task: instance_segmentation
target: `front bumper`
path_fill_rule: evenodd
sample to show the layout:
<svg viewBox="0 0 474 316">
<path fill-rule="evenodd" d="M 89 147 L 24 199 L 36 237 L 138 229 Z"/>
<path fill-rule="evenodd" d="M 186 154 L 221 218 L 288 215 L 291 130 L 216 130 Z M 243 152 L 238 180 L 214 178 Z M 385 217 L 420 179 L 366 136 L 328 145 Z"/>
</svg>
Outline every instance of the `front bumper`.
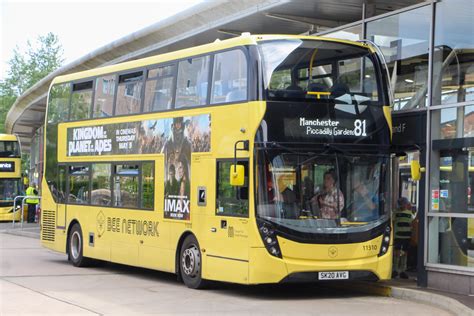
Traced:
<svg viewBox="0 0 474 316">
<path fill-rule="evenodd" d="M 392 247 L 389 247 L 387 253 L 380 257 L 376 255 L 364 258 L 335 260 L 316 260 L 285 258 L 285 254 L 283 251 L 283 258 L 278 258 L 270 255 L 265 248 L 250 248 L 249 279 L 250 284 L 278 283 L 295 282 L 318 282 L 318 272 L 339 271 L 349 271 L 349 280 L 364 280 L 371 281 L 386 280 L 391 278 L 392 266 Z"/>
<path fill-rule="evenodd" d="M 16 221 L 20 221 L 21 217 L 21 212 L 19 209 L 16 213 L 12 212 L 11 213 L 12 207 L 6 207 L 0 209 L 0 221 L 11 221 L 15 220 Z M 26 218 L 27 213 L 25 211 L 24 218 Z"/>
</svg>

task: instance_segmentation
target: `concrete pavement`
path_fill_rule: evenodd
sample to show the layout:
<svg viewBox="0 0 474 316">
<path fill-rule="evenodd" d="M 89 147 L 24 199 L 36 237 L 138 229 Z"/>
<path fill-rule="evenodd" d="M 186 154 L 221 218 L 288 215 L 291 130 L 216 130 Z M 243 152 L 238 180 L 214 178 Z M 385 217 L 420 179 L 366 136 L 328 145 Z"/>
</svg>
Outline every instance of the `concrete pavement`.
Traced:
<svg viewBox="0 0 474 316">
<path fill-rule="evenodd" d="M 84 268 L 75 268 L 68 263 L 64 254 L 58 254 L 40 247 L 38 239 L 0 233 L 0 315 L 25 314 L 141 314 L 145 313 L 160 314 L 282 314 L 333 315 L 397 315 L 401 313 L 423 315 L 451 315 L 447 311 L 427 305 L 399 300 L 392 298 L 366 295 L 345 289 L 334 289 L 313 285 L 271 286 L 243 286 L 228 284 L 217 284 L 208 290 L 190 290 L 176 280 L 175 275 L 143 269 L 105 263 L 98 267 Z"/>
</svg>

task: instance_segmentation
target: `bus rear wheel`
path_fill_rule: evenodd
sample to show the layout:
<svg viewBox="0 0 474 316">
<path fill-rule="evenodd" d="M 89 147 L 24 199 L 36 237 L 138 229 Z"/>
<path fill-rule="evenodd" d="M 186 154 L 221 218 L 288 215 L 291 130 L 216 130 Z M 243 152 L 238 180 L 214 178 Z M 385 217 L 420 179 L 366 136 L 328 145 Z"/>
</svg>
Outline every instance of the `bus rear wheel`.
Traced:
<svg viewBox="0 0 474 316">
<path fill-rule="evenodd" d="M 82 231 L 80 225 L 77 223 L 73 225 L 70 231 L 68 241 L 68 257 L 74 266 L 79 267 L 83 267 L 88 265 L 91 263 L 90 259 L 83 257 L 83 238 Z"/>
<path fill-rule="evenodd" d="M 208 285 L 206 281 L 202 279 L 202 258 L 201 253 L 198 242 L 194 235 L 190 235 L 185 238 L 180 251 L 180 262 L 179 262 L 181 278 L 186 286 L 193 289 L 201 289 Z"/>
</svg>

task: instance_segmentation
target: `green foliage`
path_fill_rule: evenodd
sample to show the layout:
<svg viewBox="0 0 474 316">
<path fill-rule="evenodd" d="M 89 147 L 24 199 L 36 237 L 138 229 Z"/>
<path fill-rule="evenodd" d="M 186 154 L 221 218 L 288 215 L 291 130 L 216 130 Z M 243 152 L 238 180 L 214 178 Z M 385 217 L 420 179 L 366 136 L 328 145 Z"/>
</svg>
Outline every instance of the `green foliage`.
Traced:
<svg viewBox="0 0 474 316">
<path fill-rule="evenodd" d="M 0 132 L 4 132 L 4 124 L 7 113 L 17 98 L 36 83 L 53 71 L 60 67 L 63 61 L 62 55 L 63 51 L 62 47 L 57 36 L 53 33 L 49 33 L 38 37 L 34 45 L 28 40 L 26 51 L 22 52 L 18 47 L 14 50 L 14 55 L 8 62 L 9 68 L 7 75 L 4 81 L 0 83 Z"/>
</svg>

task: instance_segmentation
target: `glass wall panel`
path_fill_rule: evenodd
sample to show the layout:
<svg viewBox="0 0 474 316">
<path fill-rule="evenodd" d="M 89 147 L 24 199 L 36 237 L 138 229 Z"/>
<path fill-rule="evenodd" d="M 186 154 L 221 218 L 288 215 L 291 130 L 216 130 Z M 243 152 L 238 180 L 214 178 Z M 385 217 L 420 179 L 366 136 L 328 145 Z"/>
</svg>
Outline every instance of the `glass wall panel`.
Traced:
<svg viewBox="0 0 474 316">
<path fill-rule="evenodd" d="M 469 101 L 474 101 L 474 12 L 472 0 L 444 0 L 436 4 L 435 33 L 434 42 L 435 47 L 433 55 L 433 105 L 445 104 Z"/>
<path fill-rule="evenodd" d="M 474 216 L 474 197 L 471 198 L 471 193 L 474 188 L 474 136 L 474 106 L 460 106 L 440 109 L 432 112 L 432 148 L 430 177 L 431 195 L 431 203 L 430 208 L 431 212 L 466 213 L 472 213 Z"/>
<path fill-rule="evenodd" d="M 469 138 L 474 137 L 474 105 L 467 106 L 449 107 L 434 111 L 432 114 L 432 137 L 434 140 L 445 139 Z"/>
<path fill-rule="evenodd" d="M 355 41 L 359 40 L 363 38 L 362 29 L 362 24 L 350 27 L 337 31 L 329 33 L 322 35 L 322 37 L 339 38 L 337 39 L 351 40 Z"/>
<path fill-rule="evenodd" d="M 474 267 L 474 218 L 444 217 L 430 217 L 428 224 L 429 228 L 428 247 L 428 262 L 435 263 L 461 266 L 468 267 Z"/>
<path fill-rule="evenodd" d="M 426 6 L 416 9 L 373 21 L 367 23 L 367 33 L 366 37 L 377 44 L 382 50 L 387 61 L 394 93 L 394 110 L 406 110 L 425 106 L 426 102 L 428 87 L 428 58 L 431 12 L 431 6 Z"/>
</svg>

